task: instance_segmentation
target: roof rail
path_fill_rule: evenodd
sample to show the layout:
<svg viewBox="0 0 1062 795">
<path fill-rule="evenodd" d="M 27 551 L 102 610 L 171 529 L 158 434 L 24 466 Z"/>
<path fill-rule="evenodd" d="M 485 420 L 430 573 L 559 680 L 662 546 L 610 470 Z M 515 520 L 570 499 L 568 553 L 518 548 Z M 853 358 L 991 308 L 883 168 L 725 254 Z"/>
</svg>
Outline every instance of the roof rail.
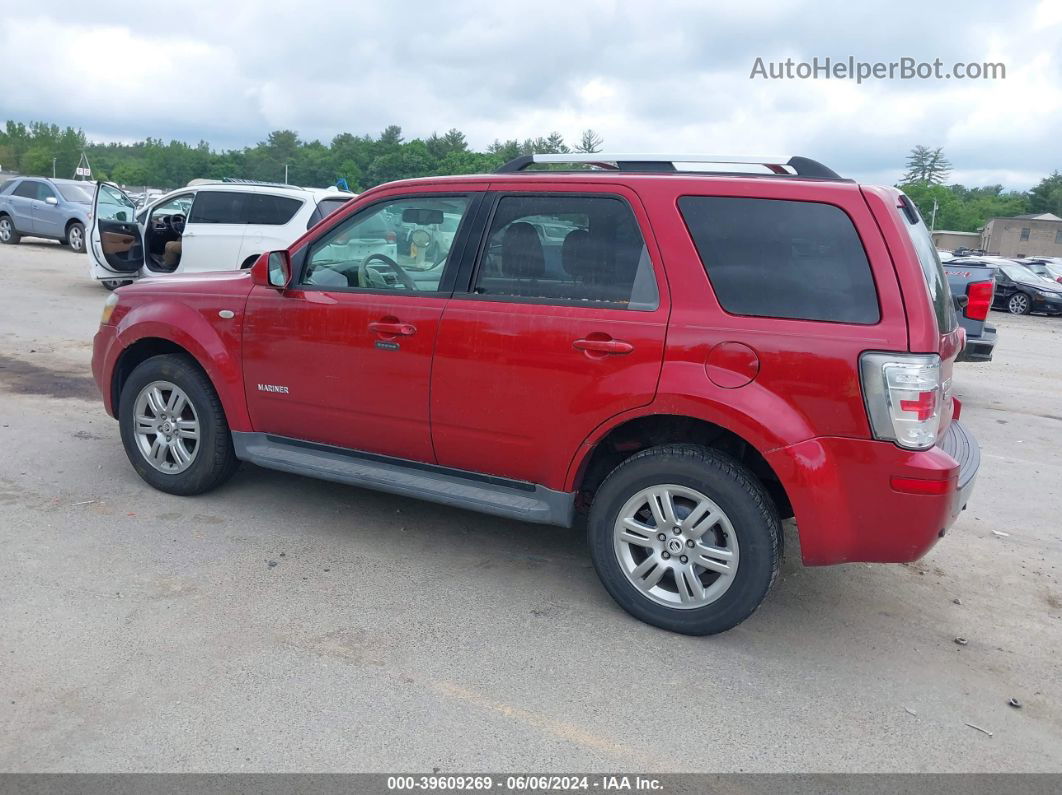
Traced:
<svg viewBox="0 0 1062 795">
<path fill-rule="evenodd" d="M 835 180 L 842 179 L 836 172 L 815 160 L 799 156 L 736 156 L 692 154 L 576 153 L 566 154 L 541 154 L 523 155 L 509 161 L 498 168 L 496 173 L 511 173 L 523 171 L 534 163 L 559 164 L 586 164 L 608 170 L 647 172 L 668 172 L 679 171 L 675 164 L 700 163 L 761 165 L 777 176 L 796 176 Z"/>
<path fill-rule="evenodd" d="M 221 183 L 232 184 L 256 185 L 272 187 L 287 188 L 297 190 L 305 190 L 302 187 L 285 183 L 279 183 L 268 181 L 250 179 L 227 177 L 221 179 Z"/>
</svg>

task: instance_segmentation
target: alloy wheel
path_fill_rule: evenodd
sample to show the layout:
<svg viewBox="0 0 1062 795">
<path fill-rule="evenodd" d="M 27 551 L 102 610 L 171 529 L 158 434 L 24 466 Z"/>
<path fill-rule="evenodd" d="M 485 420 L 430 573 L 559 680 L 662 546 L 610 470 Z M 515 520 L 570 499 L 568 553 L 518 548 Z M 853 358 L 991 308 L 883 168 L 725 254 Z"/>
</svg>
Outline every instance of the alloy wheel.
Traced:
<svg viewBox="0 0 1062 795">
<path fill-rule="evenodd" d="M 5 218 L 0 220 L 0 242 L 6 243 L 11 239 L 13 228 L 9 219 Z"/>
<path fill-rule="evenodd" d="M 83 234 L 79 226 L 72 226 L 68 235 L 68 241 L 71 249 L 77 252 L 82 252 L 84 243 Z"/>
<path fill-rule="evenodd" d="M 1026 314 L 1029 309 L 1029 298 L 1023 293 L 1016 293 L 1009 299 L 1008 306 L 1009 311 L 1014 314 Z"/>
<path fill-rule="evenodd" d="M 614 528 L 614 549 L 625 576 L 644 596 L 659 604 L 678 609 L 693 609 L 703 607 L 718 600 L 733 583 L 739 563 L 739 547 L 737 537 L 729 518 L 717 503 L 695 489 L 673 484 L 662 484 L 643 489 L 630 498 L 619 512 Z"/>
<path fill-rule="evenodd" d="M 193 462 L 199 449 L 200 433 L 200 423 L 194 406 L 184 391 L 169 381 L 154 381 L 145 386 L 137 396 L 134 406 L 134 429 L 137 446 L 146 461 L 155 469 L 168 474 L 175 474 L 185 471 Z"/>
</svg>

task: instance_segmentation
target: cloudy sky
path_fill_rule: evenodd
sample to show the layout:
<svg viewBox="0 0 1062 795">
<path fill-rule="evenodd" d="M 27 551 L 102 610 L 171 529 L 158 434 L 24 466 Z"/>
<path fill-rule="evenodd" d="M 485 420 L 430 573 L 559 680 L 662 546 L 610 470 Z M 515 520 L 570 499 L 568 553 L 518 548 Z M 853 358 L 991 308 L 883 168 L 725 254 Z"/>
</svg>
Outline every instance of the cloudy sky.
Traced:
<svg viewBox="0 0 1062 795">
<path fill-rule="evenodd" d="M 572 140 L 587 126 L 599 131 L 611 151 L 805 154 L 861 180 L 893 183 L 912 145 L 943 146 L 959 182 L 1026 188 L 1062 164 L 1062 2 L 903 2 L 860 4 L 792 0 L 721 2 L 571 0 L 513 4 L 499 0 L 352 2 L 241 0 L 165 4 L 53 0 L 47 3 L 9 1 L 0 20 L 0 119 L 41 120 L 82 127 L 92 140 L 205 139 L 218 149 L 253 144 L 277 127 L 296 129 L 303 138 L 328 140 L 338 132 L 376 133 L 391 122 L 402 126 L 407 139 L 459 127 L 477 149 L 498 138 L 525 138 L 558 130 Z M 1002 62 L 1007 78 L 992 80 L 750 80 L 754 61 L 810 60 L 815 57 L 867 61 L 942 60 L 946 72 L 957 62 Z"/>
</svg>

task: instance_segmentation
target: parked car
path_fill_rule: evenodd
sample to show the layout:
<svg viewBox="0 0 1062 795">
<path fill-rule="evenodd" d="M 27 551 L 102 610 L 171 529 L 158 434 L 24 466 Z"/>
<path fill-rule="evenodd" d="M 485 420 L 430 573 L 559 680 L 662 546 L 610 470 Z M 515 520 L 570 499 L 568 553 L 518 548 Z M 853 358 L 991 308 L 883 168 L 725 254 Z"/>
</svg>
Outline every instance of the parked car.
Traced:
<svg viewBox="0 0 1062 795">
<path fill-rule="evenodd" d="M 767 164 L 776 176 L 678 172 L 670 157 L 594 154 L 519 157 L 492 175 L 424 178 L 383 185 L 368 191 L 285 248 L 262 255 L 250 270 L 143 281 L 109 295 L 94 343 L 93 372 L 135 472 L 156 489 L 179 495 L 200 494 L 228 480 L 240 461 L 531 522 L 568 526 L 585 517 L 592 561 L 606 589 L 622 607 L 643 621 L 681 633 L 708 634 L 732 628 L 755 611 L 780 571 L 782 517 L 795 516 L 805 564 L 912 561 L 922 556 L 942 537 L 970 497 L 979 463 L 978 444 L 958 420 L 961 406 L 953 396 L 953 367 L 964 337 L 928 230 L 910 199 L 894 188 L 859 185 L 804 157 Z M 418 226 L 457 220 L 455 244 L 440 261 L 412 272 L 388 253 L 337 255 L 337 241 L 356 238 L 383 213 Z M 526 171 L 532 163 L 611 163 L 610 171 Z M 552 259 L 544 251 L 541 225 L 567 229 Z M 697 155 L 674 158 L 681 163 L 719 160 Z"/>
<path fill-rule="evenodd" d="M 85 251 L 85 237 L 92 200 L 93 183 L 38 177 L 12 178 L 0 188 L 0 244 L 17 244 L 23 236 L 57 240 L 79 253 Z"/>
<path fill-rule="evenodd" d="M 132 198 L 112 183 L 100 183 L 95 195 L 89 250 L 89 276 L 111 289 L 144 276 L 248 268 L 263 251 L 286 246 L 327 215 L 345 205 L 354 195 L 331 189 L 308 189 L 285 185 L 241 182 L 203 182 L 171 192 L 140 208 Z"/>
<path fill-rule="evenodd" d="M 995 307 L 1006 310 L 1013 314 L 1028 314 L 1036 312 L 1052 315 L 1062 314 L 1062 285 L 1050 279 L 1038 275 L 1027 267 L 1011 260 L 999 261 L 996 277 Z"/>
<path fill-rule="evenodd" d="M 1037 275 L 1052 281 L 1062 283 L 1062 262 L 1057 261 L 1053 258 L 1027 258 L 1017 260 L 1018 263 L 1026 267 Z"/>
<path fill-rule="evenodd" d="M 951 293 L 957 302 L 958 321 L 966 333 L 965 345 L 957 360 L 986 362 L 991 360 L 997 340 L 997 328 L 986 321 L 994 301 L 996 265 L 973 259 L 951 257 L 943 263 Z"/>
</svg>

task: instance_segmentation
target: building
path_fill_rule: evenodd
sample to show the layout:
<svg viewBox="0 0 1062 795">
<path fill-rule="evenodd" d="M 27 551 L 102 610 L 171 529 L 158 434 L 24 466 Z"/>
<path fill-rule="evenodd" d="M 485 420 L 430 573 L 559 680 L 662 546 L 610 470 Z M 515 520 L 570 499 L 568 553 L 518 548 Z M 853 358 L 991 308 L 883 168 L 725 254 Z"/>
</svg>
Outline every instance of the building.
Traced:
<svg viewBox="0 0 1062 795">
<path fill-rule="evenodd" d="M 945 230 L 937 230 L 932 232 L 932 236 L 936 249 L 944 251 L 953 251 L 960 248 L 977 249 L 981 247 L 981 232 L 968 232 Z"/>
<path fill-rule="evenodd" d="M 982 229 L 980 247 L 987 253 L 1006 257 L 1045 256 L 1062 257 L 1062 218 L 1051 213 L 1021 215 L 1008 218 L 991 218 Z"/>
</svg>

